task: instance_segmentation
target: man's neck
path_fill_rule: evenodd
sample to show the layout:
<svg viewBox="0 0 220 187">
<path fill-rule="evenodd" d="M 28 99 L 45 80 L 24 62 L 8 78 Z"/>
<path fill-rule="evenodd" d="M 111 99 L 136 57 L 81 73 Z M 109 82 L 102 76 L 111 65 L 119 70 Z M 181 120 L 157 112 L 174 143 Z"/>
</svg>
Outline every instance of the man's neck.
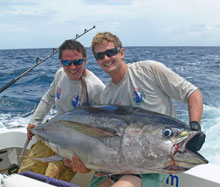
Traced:
<svg viewBox="0 0 220 187">
<path fill-rule="evenodd" d="M 125 62 L 123 62 L 121 67 L 119 71 L 115 72 L 113 72 L 110 74 L 109 74 L 111 78 L 113 83 L 118 84 L 124 77 L 126 73 L 127 69 L 127 64 L 126 66 Z"/>
</svg>

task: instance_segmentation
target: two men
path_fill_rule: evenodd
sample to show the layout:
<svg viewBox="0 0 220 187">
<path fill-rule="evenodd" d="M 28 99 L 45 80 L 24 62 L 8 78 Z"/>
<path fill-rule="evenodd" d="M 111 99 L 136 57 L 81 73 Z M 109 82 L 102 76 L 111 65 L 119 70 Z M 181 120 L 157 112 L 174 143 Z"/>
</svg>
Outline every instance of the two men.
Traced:
<svg viewBox="0 0 220 187">
<path fill-rule="evenodd" d="M 203 108 L 203 104 L 202 95 L 198 88 L 193 85 L 159 62 L 153 61 L 144 61 L 127 64 L 124 62 L 125 51 L 119 38 L 111 33 L 107 32 L 97 33 L 93 39 L 92 44 L 92 50 L 95 58 L 100 67 L 110 76 L 111 80 L 100 96 L 100 101 L 97 103 L 104 104 L 117 104 L 135 106 L 154 111 L 174 117 L 175 117 L 175 110 L 172 103 L 172 99 L 178 100 L 188 105 L 190 128 L 194 130 L 201 130 L 200 124 Z M 142 175 L 122 175 L 109 178 L 109 177 L 104 178 L 104 182 L 99 185 L 100 187 L 113 185 L 114 187 L 121 186 L 152 186 L 160 186 L 165 176 L 158 174 L 148 174 L 145 181 L 142 180 Z M 88 172 L 90 171 L 78 158 L 74 156 L 72 161 L 64 160 L 65 165 L 71 167 L 74 172 Z M 197 142 L 191 145 L 191 149 L 199 150 L 204 142 L 206 135 L 202 135 Z M 61 61 L 64 66 L 72 63 L 71 60 L 77 60 L 68 58 Z M 71 76 L 80 71 L 68 69 L 65 72 Z M 56 93 L 56 97 L 59 97 L 60 92 L 59 89 Z M 94 184 L 97 178 L 95 176 L 91 186 Z M 74 64 L 80 64 L 80 61 L 75 62 Z M 76 57 L 80 60 L 83 56 L 81 57 Z M 69 60 L 66 64 L 65 60 Z M 72 78 L 76 78 L 75 74 Z"/>
</svg>

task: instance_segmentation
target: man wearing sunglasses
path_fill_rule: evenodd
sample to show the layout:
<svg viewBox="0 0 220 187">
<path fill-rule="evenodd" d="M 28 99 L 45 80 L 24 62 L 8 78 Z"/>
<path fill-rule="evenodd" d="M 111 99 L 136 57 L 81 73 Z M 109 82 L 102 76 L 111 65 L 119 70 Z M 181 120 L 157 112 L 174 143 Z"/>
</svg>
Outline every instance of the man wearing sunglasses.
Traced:
<svg viewBox="0 0 220 187">
<path fill-rule="evenodd" d="M 109 32 L 100 32 L 94 37 L 92 43 L 92 51 L 97 62 L 104 72 L 105 72 L 110 76 L 111 80 L 109 84 L 106 87 L 101 97 L 101 104 L 115 104 L 128 105 L 154 111 L 174 117 L 176 117 L 174 108 L 172 103 L 172 99 L 178 100 L 188 105 L 189 119 L 189 127 L 193 130 L 201 130 L 200 124 L 203 108 L 203 101 L 201 92 L 192 84 L 181 77 L 161 63 L 153 60 L 148 60 L 126 64 L 124 60 L 125 54 L 125 50 L 122 46 L 120 39 L 116 36 Z M 104 187 L 113 185 L 115 187 L 137 187 L 141 186 L 148 187 L 152 187 L 162 186 L 161 181 L 165 179 L 166 176 L 161 174 L 150 174 L 142 176 L 144 175 L 118 175 L 106 178 L 100 177 L 100 181 L 95 177 L 90 186 L 95 186 Z M 73 157 L 71 164 L 73 171 L 82 172 L 88 170 L 78 158 Z M 205 140 L 205 135 L 203 134 L 193 143 L 189 149 L 197 151 L 201 148 Z M 82 167 L 74 167 L 79 165 Z"/>
<path fill-rule="evenodd" d="M 86 65 L 87 57 L 86 50 L 82 44 L 76 41 L 72 40 L 66 40 L 59 48 L 59 56 L 60 62 L 62 67 L 56 72 L 53 82 L 51 84 L 49 89 L 42 98 L 28 125 L 27 129 L 28 139 L 31 140 L 33 135 L 29 130 L 40 124 L 53 106 L 56 106 L 57 115 L 73 110 L 79 106 L 82 102 L 82 95 L 84 94 L 88 95 L 88 103 L 92 105 L 93 104 L 97 104 L 99 100 L 99 96 L 105 87 L 101 80 L 96 77 L 92 72 L 86 69 Z M 19 172 L 26 171 L 31 171 L 55 178 L 70 182 L 74 174 L 70 168 L 64 166 L 63 161 L 58 161 L 49 163 L 49 164 L 34 160 L 30 159 L 25 159 L 22 164 Z M 38 140 L 31 148 L 28 157 L 32 157 L 36 158 L 41 157 L 48 157 L 54 155 L 55 153 L 41 142 Z M 86 86 L 87 93 L 83 93 L 83 85 Z"/>
</svg>

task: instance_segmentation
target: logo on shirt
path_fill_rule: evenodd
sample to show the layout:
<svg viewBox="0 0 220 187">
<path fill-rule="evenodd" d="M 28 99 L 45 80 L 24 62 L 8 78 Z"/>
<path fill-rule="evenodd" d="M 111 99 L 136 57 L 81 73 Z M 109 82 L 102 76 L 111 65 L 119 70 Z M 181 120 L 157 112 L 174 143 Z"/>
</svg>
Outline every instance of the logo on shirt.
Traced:
<svg viewBox="0 0 220 187">
<path fill-rule="evenodd" d="M 60 99 L 61 93 L 62 93 L 62 89 L 59 87 L 57 87 L 56 98 L 59 99 Z"/>
<path fill-rule="evenodd" d="M 76 109 L 77 107 L 80 103 L 80 97 L 78 95 L 74 95 L 71 99 L 72 106 Z"/>
<path fill-rule="evenodd" d="M 139 88 L 135 88 L 133 93 L 132 96 L 134 102 L 138 105 L 140 105 L 145 99 L 145 95 L 143 91 Z"/>
</svg>

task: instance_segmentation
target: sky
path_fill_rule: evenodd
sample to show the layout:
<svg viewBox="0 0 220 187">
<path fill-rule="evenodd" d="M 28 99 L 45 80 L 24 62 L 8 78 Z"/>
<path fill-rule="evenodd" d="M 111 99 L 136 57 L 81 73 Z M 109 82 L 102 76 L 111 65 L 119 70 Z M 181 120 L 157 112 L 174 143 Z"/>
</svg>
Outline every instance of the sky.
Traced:
<svg viewBox="0 0 220 187">
<path fill-rule="evenodd" d="M 64 40 L 68 39 L 75 38 L 76 34 L 80 34 L 94 26 L 97 27 L 78 39 L 85 47 L 90 47 L 92 39 L 97 32 L 109 31 L 116 35 L 121 39 L 123 46 L 220 46 L 220 5 L 219 0 L 0 0 L 0 49 L 48 48 L 57 48 Z"/>
</svg>

